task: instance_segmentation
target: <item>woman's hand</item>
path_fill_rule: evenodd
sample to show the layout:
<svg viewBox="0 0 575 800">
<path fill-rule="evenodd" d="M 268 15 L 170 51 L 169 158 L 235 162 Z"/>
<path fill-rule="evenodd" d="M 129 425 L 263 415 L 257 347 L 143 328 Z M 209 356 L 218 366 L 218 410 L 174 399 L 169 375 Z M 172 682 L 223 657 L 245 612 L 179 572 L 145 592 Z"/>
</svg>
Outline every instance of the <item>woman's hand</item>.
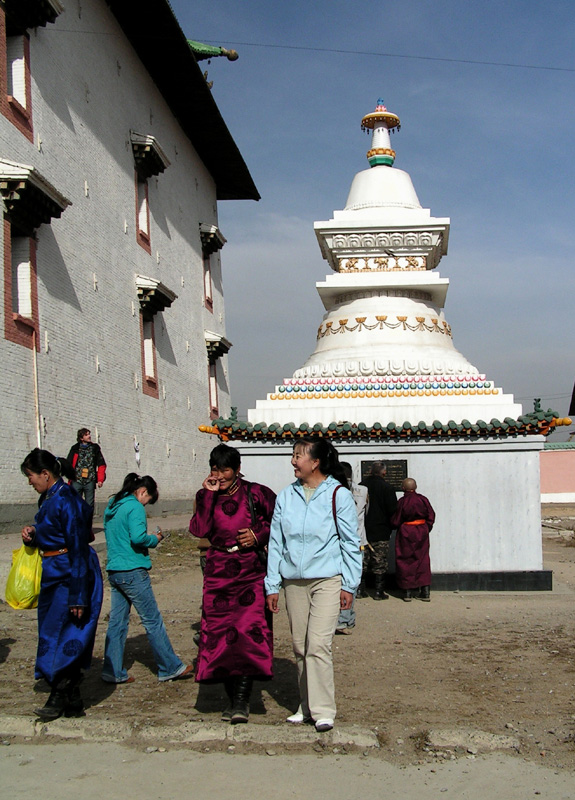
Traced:
<svg viewBox="0 0 575 800">
<path fill-rule="evenodd" d="M 240 548 L 246 548 L 253 547 L 257 546 L 257 539 L 251 529 L 247 528 L 248 529 L 239 529 L 238 534 L 236 541 Z"/>
<path fill-rule="evenodd" d="M 215 492 L 219 491 L 219 480 L 210 474 L 204 481 L 202 485 L 203 488 L 211 492 Z"/>
<path fill-rule="evenodd" d="M 267 595 L 266 600 L 266 604 L 269 611 L 273 613 L 278 613 L 279 611 L 278 603 L 279 597 L 279 593 L 274 593 L 276 594 L 271 594 Z"/>
<path fill-rule="evenodd" d="M 347 610 L 351 609 L 354 597 L 353 593 L 343 590 L 341 590 L 340 595 L 340 610 Z"/>
<path fill-rule="evenodd" d="M 21 532 L 22 539 L 25 544 L 30 544 L 33 540 L 36 532 L 34 526 L 25 526 Z"/>
<path fill-rule="evenodd" d="M 76 606 L 74 607 L 70 607 L 70 613 L 79 620 L 83 617 L 84 611 L 84 607 L 80 606 Z"/>
</svg>

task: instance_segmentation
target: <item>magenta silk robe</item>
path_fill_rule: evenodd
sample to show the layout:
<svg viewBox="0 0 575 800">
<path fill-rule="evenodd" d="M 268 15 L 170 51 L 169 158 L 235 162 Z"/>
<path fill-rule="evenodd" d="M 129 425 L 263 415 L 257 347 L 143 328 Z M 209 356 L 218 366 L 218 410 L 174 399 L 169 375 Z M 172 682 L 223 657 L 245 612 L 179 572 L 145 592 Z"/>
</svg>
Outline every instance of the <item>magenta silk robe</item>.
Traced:
<svg viewBox="0 0 575 800">
<path fill-rule="evenodd" d="M 426 497 L 415 492 L 406 493 L 399 501 L 397 509 L 391 518 L 391 527 L 397 529 L 395 544 L 396 578 L 397 586 L 402 589 L 414 589 L 431 584 L 431 573 L 429 553 L 429 535 L 435 520 L 435 513 L 431 505 Z M 416 520 L 424 520 L 417 524 L 405 524 Z"/>
<path fill-rule="evenodd" d="M 239 529 L 250 528 L 255 532 L 260 547 L 267 545 L 276 496 L 268 487 L 254 483 L 250 484 L 256 519 L 252 524 L 245 481 L 240 479 L 237 491 L 233 495 L 201 489 L 196 496 L 196 512 L 190 522 L 190 532 L 195 536 L 208 538 L 212 546 L 207 552 L 204 579 L 201 630 L 196 672 L 196 681 L 219 682 L 234 676 L 250 676 L 258 680 L 273 678 L 273 638 L 271 614 L 266 609 L 264 585 L 266 570 L 254 548 L 228 553 L 216 548 L 235 547 Z"/>
</svg>

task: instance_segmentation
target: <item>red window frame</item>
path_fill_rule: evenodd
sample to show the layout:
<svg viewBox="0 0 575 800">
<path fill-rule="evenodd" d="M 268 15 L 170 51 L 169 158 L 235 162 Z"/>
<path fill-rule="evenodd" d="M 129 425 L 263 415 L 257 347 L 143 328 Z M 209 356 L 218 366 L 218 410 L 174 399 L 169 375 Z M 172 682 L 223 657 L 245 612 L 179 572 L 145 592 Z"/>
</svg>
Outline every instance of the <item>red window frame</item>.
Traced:
<svg viewBox="0 0 575 800">
<path fill-rule="evenodd" d="M 141 359 L 142 381 L 142 392 L 146 395 L 159 400 L 159 384 L 158 379 L 154 321 L 153 317 L 149 319 L 144 319 L 144 315 L 140 312 Z M 145 344 L 146 340 L 145 333 L 145 325 L 150 324 L 151 356 L 153 360 L 153 375 L 148 375 L 146 367 L 147 363 Z"/>
<path fill-rule="evenodd" d="M 219 415 L 219 404 L 217 382 L 217 360 L 208 364 L 208 387 L 209 397 L 210 419 L 216 419 Z"/>
<path fill-rule="evenodd" d="M 30 40 L 27 32 L 23 30 L 20 34 L 23 39 L 24 70 L 25 70 L 24 78 L 26 102 L 25 107 L 15 98 L 8 94 L 7 33 L 8 27 L 5 8 L 0 5 L 0 111 L 29 141 L 33 142 L 32 103 L 30 57 Z"/>
<path fill-rule="evenodd" d="M 204 306 L 213 314 L 213 287 L 211 269 L 211 255 L 205 251 L 203 251 L 203 276 L 204 298 Z"/>
<path fill-rule="evenodd" d="M 39 351 L 39 321 L 37 276 L 36 243 L 34 237 L 22 237 L 29 239 L 30 251 L 30 297 L 32 313 L 31 317 L 24 317 L 14 310 L 13 301 L 13 288 L 12 241 L 13 232 L 11 223 L 4 218 L 4 333 L 5 339 L 17 344 Z"/>
<path fill-rule="evenodd" d="M 138 244 L 151 256 L 150 220 L 149 205 L 149 194 L 148 179 L 142 178 L 136 169 L 135 174 L 135 193 L 136 215 L 136 236 Z M 146 228 L 141 228 L 141 207 L 143 201 L 145 204 Z M 144 194 L 142 198 L 142 190 Z"/>
</svg>

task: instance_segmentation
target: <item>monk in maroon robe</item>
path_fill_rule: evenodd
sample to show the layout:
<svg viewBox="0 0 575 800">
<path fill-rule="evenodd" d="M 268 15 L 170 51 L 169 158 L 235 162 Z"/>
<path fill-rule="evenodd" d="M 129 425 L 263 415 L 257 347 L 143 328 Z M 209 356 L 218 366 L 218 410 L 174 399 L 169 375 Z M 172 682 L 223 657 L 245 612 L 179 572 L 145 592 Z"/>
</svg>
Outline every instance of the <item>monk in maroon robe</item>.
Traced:
<svg viewBox="0 0 575 800">
<path fill-rule="evenodd" d="M 414 595 L 414 590 L 419 590 L 419 599 L 430 602 L 431 571 L 429 553 L 429 535 L 435 520 L 435 513 L 427 498 L 416 492 L 417 485 L 414 479 L 406 478 L 401 485 L 404 495 L 399 501 L 396 511 L 391 518 L 391 527 L 397 528 L 395 545 L 396 581 L 399 588 L 405 590 L 404 600 L 409 603 Z"/>
</svg>

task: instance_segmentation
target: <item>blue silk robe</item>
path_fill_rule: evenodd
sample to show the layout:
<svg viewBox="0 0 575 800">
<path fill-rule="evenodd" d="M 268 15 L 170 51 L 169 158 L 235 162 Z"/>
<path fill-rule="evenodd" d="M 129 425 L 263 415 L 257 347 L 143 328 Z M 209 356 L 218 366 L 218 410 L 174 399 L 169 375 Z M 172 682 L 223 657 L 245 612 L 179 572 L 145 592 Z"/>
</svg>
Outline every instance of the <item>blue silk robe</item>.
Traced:
<svg viewBox="0 0 575 800">
<path fill-rule="evenodd" d="M 69 675 L 90 665 L 97 625 L 103 597 L 103 583 L 98 557 L 89 544 L 91 530 L 92 510 L 70 486 L 59 480 L 40 498 L 40 507 L 35 519 L 35 536 L 31 545 L 43 551 L 52 551 L 67 548 L 68 552 L 43 558 L 41 587 L 38 605 L 38 622 L 39 636 L 35 670 L 35 678 L 44 678 L 51 686 Z M 68 609 L 75 606 L 82 606 L 85 612 L 79 621 Z"/>
</svg>

